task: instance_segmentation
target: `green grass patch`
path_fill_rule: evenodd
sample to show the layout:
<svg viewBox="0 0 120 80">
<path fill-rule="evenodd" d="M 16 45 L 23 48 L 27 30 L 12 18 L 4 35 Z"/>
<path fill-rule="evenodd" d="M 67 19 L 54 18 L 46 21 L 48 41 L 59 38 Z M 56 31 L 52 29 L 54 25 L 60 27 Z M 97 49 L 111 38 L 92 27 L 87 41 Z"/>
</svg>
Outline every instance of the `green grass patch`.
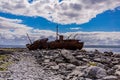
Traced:
<svg viewBox="0 0 120 80">
<path fill-rule="evenodd" d="M 9 65 L 10 66 L 12 63 L 13 62 L 9 62 L 9 60 L 10 56 L 8 55 L 0 55 L 0 71 L 7 71 Z"/>
</svg>

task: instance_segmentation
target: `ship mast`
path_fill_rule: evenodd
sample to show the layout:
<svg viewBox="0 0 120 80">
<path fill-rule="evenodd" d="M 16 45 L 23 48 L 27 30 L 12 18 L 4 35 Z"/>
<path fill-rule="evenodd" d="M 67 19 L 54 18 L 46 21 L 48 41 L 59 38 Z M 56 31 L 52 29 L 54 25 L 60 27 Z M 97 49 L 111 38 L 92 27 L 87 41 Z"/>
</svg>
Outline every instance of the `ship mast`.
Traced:
<svg viewBox="0 0 120 80">
<path fill-rule="evenodd" d="M 26 33 L 28 38 L 30 42 L 31 45 L 32 43 L 32 42 L 28 34 L 29 33 Z"/>
</svg>

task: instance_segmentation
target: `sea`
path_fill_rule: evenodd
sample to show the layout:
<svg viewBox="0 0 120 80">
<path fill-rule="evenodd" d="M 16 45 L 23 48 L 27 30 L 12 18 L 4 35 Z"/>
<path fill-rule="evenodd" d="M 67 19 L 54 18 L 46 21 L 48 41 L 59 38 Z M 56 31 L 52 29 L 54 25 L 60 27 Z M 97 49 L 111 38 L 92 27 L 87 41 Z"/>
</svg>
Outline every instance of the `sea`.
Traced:
<svg viewBox="0 0 120 80">
<path fill-rule="evenodd" d="M 118 45 L 119 46 L 113 45 L 86 45 L 82 48 L 88 51 L 93 51 L 97 50 L 101 52 L 114 52 L 112 53 L 120 54 L 120 46 Z"/>
<path fill-rule="evenodd" d="M 84 50 L 89 51 L 93 51 L 97 50 L 101 52 L 108 52 L 119 53 L 120 55 L 120 46 L 113 46 L 109 45 L 111 46 L 101 45 L 85 45 L 83 48 Z M 26 48 L 26 46 L 24 45 L 0 45 L 0 48 Z"/>
</svg>

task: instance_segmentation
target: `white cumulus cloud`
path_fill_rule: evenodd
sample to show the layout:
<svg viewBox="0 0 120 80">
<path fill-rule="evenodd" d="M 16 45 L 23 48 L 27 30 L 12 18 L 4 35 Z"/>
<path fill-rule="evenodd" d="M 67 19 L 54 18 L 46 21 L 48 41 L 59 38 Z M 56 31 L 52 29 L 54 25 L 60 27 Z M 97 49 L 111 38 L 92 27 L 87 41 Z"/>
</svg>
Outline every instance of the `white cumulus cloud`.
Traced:
<svg viewBox="0 0 120 80">
<path fill-rule="evenodd" d="M 71 23 L 82 24 L 90 21 L 91 19 L 96 17 L 96 15 L 100 14 L 106 11 L 107 10 L 113 10 L 115 8 L 120 6 L 120 0 L 62 0 L 60 3 L 59 0 L 33 0 L 33 2 L 31 3 L 28 2 L 28 0 L 0 0 L 0 10 L 1 12 L 5 12 L 14 14 L 18 15 L 33 16 L 38 16 L 43 17 L 51 21 L 62 24 L 69 24 Z"/>
<path fill-rule="evenodd" d="M 28 33 L 32 41 L 39 39 L 45 38 L 49 38 L 49 40 L 55 40 L 56 34 L 54 31 L 47 30 L 43 30 L 35 29 L 31 27 L 27 26 L 23 24 L 21 24 L 22 22 L 22 20 L 18 19 L 12 19 L 1 17 L 0 18 L 0 44 L 9 45 L 24 45 L 30 42 L 29 41 L 27 38 L 26 33 Z M 75 38 L 84 42 L 86 46 L 87 45 L 120 45 L 120 32 L 68 32 L 66 33 L 60 33 L 63 34 L 66 39 L 69 35 L 70 37 L 68 38 L 73 39 L 75 36 Z"/>
<path fill-rule="evenodd" d="M 0 44 L 9 45 L 23 45 L 29 42 L 26 35 L 27 32 L 30 36 L 32 40 L 33 41 L 37 39 L 45 38 L 49 37 L 48 38 L 54 39 L 55 32 L 47 30 L 43 30 L 35 29 L 31 27 L 27 26 L 23 24 L 19 24 L 23 21 L 22 20 L 16 19 L 10 19 L 2 17 L 0 17 Z"/>
<path fill-rule="evenodd" d="M 72 34 L 71 39 L 73 39 L 74 35 L 76 35 L 77 33 L 76 39 L 82 40 L 85 44 L 86 45 L 120 45 L 120 37 L 119 39 L 120 35 L 120 32 L 69 32 L 64 34 L 67 36 L 68 36 Z"/>
<path fill-rule="evenodd" d="M 29 41 L 27 38 L 26 33 L 28 33 L 32 41 L 39 39 L 45 38 L 49 38 L 49 40 L 55 40 L 56 34 L 54 31 L 47 30 L 43 30 L 35 29 L 31 27 L 27 26 L 23 24 L 19 24 L 23 21 L 19 19 L 10 19 L 2 17 L 0 17 L 0 44 L 9 45 L 24 45 L 30 42 Z M 120 45 L 120 32 L 68 32 L 66 33 L 62 33 L 65 37 L 66 39 L 69 35 L 70 37 L 68 38 L 73 39 L 75 37 L 76 39 L 81 40 L 86 44 L 84 45 Z"/>
</svg>

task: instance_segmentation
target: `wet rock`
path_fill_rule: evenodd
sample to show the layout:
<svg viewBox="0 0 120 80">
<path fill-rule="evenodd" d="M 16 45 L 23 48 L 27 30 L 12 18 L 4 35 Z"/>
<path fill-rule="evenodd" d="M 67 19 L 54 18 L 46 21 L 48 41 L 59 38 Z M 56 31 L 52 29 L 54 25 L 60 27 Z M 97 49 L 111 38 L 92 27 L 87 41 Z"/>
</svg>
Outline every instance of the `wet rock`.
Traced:
<svg viewBox="0 0 120 80">
<path fill-rule="evenodd" d="M 84 76 L 94 79 L 97 79 L 105 77 L 107 74 L 106 75 L 106 70 L 102 68 L 96 66 L 92 66 L 88 68 L 84 71 Z"/>
<path fill-rule="evenodd" d="M 107 76 L 102 79 L 104 80 L 117 80 L 119 79 L 115 76 Z"/>
</svg>

